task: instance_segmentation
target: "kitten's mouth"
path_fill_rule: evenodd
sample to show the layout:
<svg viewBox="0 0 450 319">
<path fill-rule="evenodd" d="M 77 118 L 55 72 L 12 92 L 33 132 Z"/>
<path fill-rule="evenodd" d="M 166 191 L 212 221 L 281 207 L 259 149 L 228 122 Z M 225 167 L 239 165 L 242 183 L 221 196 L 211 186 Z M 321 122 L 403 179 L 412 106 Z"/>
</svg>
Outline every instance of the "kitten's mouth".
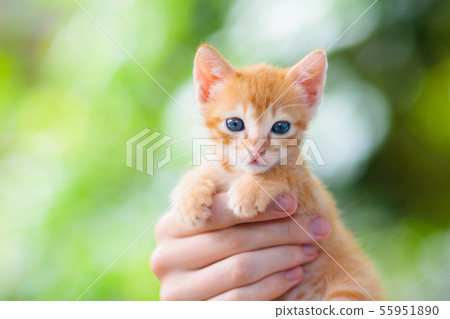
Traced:
<svg viewBox="0 0 450 319">
<path fill-rule="evenodd" d="M 267 166 L 267 162 L 266 164 L 263 160 L 259 161 L 256 159 L 252 159 L 254 160 L 250 161 L 248 165 L 255 166 Z"/>
</svg>

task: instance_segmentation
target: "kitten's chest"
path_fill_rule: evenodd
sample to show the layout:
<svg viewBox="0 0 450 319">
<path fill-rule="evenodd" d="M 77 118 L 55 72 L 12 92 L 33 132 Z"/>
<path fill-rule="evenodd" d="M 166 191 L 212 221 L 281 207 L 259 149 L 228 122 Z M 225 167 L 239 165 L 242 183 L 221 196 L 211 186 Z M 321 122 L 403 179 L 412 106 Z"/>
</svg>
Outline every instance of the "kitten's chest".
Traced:
<svg viewBox="0 0 450 319">
<path fill-rule="evenodd" d="M 236 180 L 239 176 L 240 175 L 236 174 L 224 172 L 224 173 L 221 174 L 217 180 L 217 186 L 216 184 L 217 189 L 216 191 L 217 193 L 226 192 L 229 190 L 230 186 L 234 180 Z"/>
<path fill-rule="evenodd" d="M 214 176 L 215 184 L 215 193 L 227 192 L 229 190 L 230 186 L 233 182 L 244 174 L 243 172 L 230 171 L 226 170 L 223 166 L 218 163 L 214 163 L 208 162 L 207 165 L 209 167 L 210 171 Z"/>
</svg>

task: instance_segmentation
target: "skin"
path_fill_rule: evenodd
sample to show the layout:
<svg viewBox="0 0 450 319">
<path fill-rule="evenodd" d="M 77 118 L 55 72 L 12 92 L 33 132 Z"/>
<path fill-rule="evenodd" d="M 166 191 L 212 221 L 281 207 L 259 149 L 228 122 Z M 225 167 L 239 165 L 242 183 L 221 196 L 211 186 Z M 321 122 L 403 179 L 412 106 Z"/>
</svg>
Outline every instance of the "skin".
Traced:
<svg viewBox="0 0 450 319">
<path fill-rule="evenodd" d="M 303 277 L 303 270 L 301 266 L 315 260 L 319 252 L 312 239 L 289 217 L 298 209 L 295 197 L 291 195 L 285 195 L 279 198 L 265 211 L 252 218 L 237 218 L 227 206 L 228 196 L 224 193 L 214 195 L 210 219 L 203 225 L 194 227 L 177 219 L 178 212 L 170 212 L 162 217 L 156 226 L 157 247 L 153 252 L 150 259 L 151 268 L 161 282 L 160 300 L 272 300 L 277 298 L 300 282 Z M 292 217 L 318 241 L 325 239 L 330 235 L 331 227 L 327 219 L 321 216 L 301 215 L 297 214 Z"/>
</svg>

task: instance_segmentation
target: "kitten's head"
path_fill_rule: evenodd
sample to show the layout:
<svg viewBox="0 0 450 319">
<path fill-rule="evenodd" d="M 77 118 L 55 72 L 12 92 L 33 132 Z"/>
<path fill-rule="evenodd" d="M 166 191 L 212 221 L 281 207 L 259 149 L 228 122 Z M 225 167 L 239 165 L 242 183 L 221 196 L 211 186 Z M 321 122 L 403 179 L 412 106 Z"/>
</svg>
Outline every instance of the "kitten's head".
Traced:
<svg viewBox="0 0 450 319">
<path fill-rule="evenodd" d="M 211 138 L 220 139 L 230 150 L 224 154 L 223 160 L 225 164 L 252 173 L 261 173 L 286 160 L 290 149 L 298 149 L 302 136 L 322 97 L 327 65 L 326 56 L 323 50 L 313 51 L 290 69 L 281 69 L 265 65 L 257 65 L 239 69 L 233 67 L 210 46 L 202 45 L 197 52 L 194 64 L 194 78 L 195 94 Z M 233 159 L 229 154 L 237 155 Z"/>
</svg>

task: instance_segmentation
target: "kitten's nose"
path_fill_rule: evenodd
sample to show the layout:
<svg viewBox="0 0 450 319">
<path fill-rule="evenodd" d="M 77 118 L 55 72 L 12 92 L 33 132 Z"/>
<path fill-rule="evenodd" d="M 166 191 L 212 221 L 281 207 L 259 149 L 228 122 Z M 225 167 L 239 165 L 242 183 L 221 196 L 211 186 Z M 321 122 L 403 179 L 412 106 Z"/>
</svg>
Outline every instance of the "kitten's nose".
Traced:
<svg viewBox="0 0 450 319">
<path fill-rule="evenodd" d="M 257 158 L 261 157 L 266 153 L 267 149 L 264 147 L 262 147 L 256 150 L 255 149 L 251 151 L 251 154 L 253 158 Z"/>
</svg>

